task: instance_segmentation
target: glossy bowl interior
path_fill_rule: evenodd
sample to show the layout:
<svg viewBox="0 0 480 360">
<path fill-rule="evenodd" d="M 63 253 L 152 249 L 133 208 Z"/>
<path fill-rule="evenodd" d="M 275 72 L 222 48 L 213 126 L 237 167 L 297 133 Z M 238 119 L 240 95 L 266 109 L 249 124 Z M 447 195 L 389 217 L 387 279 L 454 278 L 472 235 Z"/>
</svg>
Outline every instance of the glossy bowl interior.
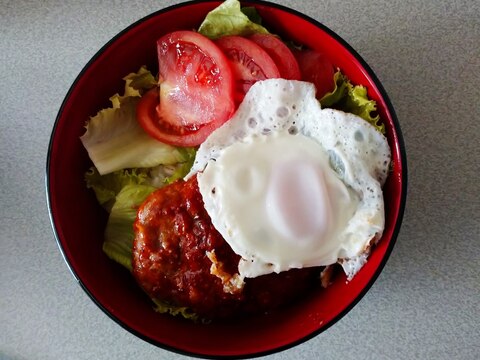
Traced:
<svg viewBox="0 0 480 360">
<path fill-rule="evenodd" d="M 382 269 L 393 247 L 401 223 L 406 195 L 406 161 L 400 129 L 394 111 L 382 86 L 372 71 L 356 52 L 334 33 L 319 23 L 297 12 L 281 6 L 264 2 L 248 2 L 257 8 L 267 28 L 281 36 L 321 51 L 355 83 L 365 85 L 371 98 L 377 100 L 379 112 L 386 126 L 387 134 L 393 155 L 393 169 L 384 188 L 386 207 L 386 227 L 383 238 L 360 273 L 349 283 L 342 275 L 326 290 L 319 290 L 283 311 L 274 315 L 253 317 L 225 324 L 199 324 L 154 312 L 149 300 L 137 286 L 128 272 L 107 258 L 102 251 L 103 233 L 107 216 L 96 201 L 93 193 L 86 188 L 83 178 L 85 171 L 91 164 L 79 138 L 83 134 L 85 121 L 100 109 L 109 105 L 108 97 L 123 90 L 122 77 L 144 65 L 156 72 L 156 40 L 169 31 L 196 28 L 209 10 L 220 4 L 220 1 L 183 3 L 157 12 L 137 22 L 116 36 L 95 55 L 79 75 L 66 96 L 55 123 L 48 152 L 46 177 L 47 197 L 53 229 L 60 248 L 71 271 L 92 300 L 115 321 L 134 334 L 158 346 L 174 351 L 199 357 L 250 357 L 279 351 L 304 341 L 326 329 L 348 312 L 368 290 Z"/>
</svg>

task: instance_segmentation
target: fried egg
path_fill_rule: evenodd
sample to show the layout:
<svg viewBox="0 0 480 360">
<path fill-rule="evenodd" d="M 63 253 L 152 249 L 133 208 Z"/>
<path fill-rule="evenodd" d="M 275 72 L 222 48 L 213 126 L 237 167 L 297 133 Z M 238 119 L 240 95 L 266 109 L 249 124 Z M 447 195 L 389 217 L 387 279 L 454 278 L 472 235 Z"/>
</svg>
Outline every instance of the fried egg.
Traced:
<svg viewBox="0 0 480 360">
<path fill-rule="evenodd" d="M 199 148 L 192 169 L 187 177 L 197 174 L 200 193 L 213 224 L 231 247 L 241 258 L 238 269 L 241 277 L 246 278 L 297 268 L 329 265 L 339 262 L 350 280 L 366 262 L 370 245 L 381 237 L 385 220 L 382 187 L 387 177 L 391 154 L 387 139 L 371 125 L 358 116 L 333 109 L 322 109 L 315 95 L 315 87 L 310 83 L 280 79 L 271 79 L 254 83 L 233 118 L 213 132 Z"/>
</svg>

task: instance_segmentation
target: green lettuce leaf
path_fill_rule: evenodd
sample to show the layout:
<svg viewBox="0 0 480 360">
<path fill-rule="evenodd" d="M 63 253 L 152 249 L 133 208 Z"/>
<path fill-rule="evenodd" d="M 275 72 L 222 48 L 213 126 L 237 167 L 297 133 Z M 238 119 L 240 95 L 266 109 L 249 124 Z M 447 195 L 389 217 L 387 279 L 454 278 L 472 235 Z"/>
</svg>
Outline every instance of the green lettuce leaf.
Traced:
<svg viewBox="0 0 480 360">
<path fill-rule="evenodd" d="M 248 7 L 245 11 L 248 15 L 248 16 L 242 11 L 240 2 L 237 0 L 227 0 L 210 12 L 209 12 L 197 31 L 201 34 L 212 39 L 216 39 L 222 36 L 231 35 L 247 36 L 256 33 L 269 33 L 268 30 L 258 23 L 259 19 L 258 13 L 254 12 Z M 251 16 L 253 21 L 248 17 Z"/>
<path fill-rule="evenodd" d="M 348 93 L 348 85 L 349 83 L 345 76 L 338 70 L 334 75 L 334 82 L 335 86 L 333 90 L 327 93 L 320 99 L 320 103 L 322 107 L 332 108 L 335 104 L 339 104 L 342 100 L 346 98 Z"/>
<path fill-rule="evenodd" d="M 145 169 L 129 169 L 119 170 L 102 176 L 93 165 L 85 174 L 85 180 L 88 188 L 90 188 L 94 190 L 97 200 L 108 212 L 110 212 L 117 195 L 126 185 L 140 185 L 149 183 L 149 172 Z"/>
<path fill-rule="evenodd" d="M 177 148 L 180 155 L 181 161 L 174 164 L 160 165 L 150 168 L 132 168 L 119 170 L 103 175 L 93 166 L 85 173 L 85 179 L 87 187 L 92 189 L 95 193 L 98 202 L 110 213 L 116 197 L 122 188 L 128 185 L 149 185 L 158 188 L 162 187 L 186 176 L 190 170 L 195 159 L 196 152 L 195 148 Z"/>
<path fill-rule="evenodd" d="M 262 19 L 257 10 L 254 6 L 250 6 L 246 7 L 242 7 L 241 9 L 241 12 L 247 16 L 249 20 L 256 24 L 261 25 L 262 25 Z"/>
<path fill-rule="evenodd" d="M 348 112 L 353 113 L 361 117 L 377 128 L 377 130 L 384 134 L 385 134 L 385 128 L 384 124 L 379 123 L 381 117 L 376 113 L 377 107 L 375 101 L 368 99 L 367 95 L 367 91 L 366 87 L 359 85 L 349 88 L 348 96 L 345 102 L 345 111 Z"/>
<path fill-rule="evenodd" d="M 324 95 L 320 100 L 321 108 L 333 108 L 358 115 L 375 127 L 380 133 L 385 134 L 385 125 L 380 123 L 380 116 L 376 113 L 377 107 L 375 100 L 370 100 L 367 95 L 367 90 L 364 86 L 358 85 L 353 85 L 346 76 L 342 74 L 339 69 L 334 75 L 335 88 L 330 92 Z"/>
<path fill-rule="evenodd" d="M 155 84 L 155 79 L 145 68 L 141 68 L 138 73 L 133 73 L 124 78 L 126 82 L 124 95 L 115 95 L 111 97 L 112 107 L 100 111 L 86 123 L 86 133 L 80 138 L 95 166 L 102 175 L 126 168 L 139 168 L 152 167 L 162 164 L 174 164 L 185 160 L 177 148 L 158 141 L 147 134 L 136 121 L 136 107 L 142 93 L 149 87 Z"/>
<path fill-rule="evenodd" d="M 137 185 L 131 184 L 123 187 L 117 195 L 109 217 L 105 231 L 105 239 L 103 245 L 103 250 L 108 257 L 122 265 L 132 272 L 132 262 L 131 264 L 134 235 L 133 225 L 136 217 L 139 206 L 143 203 L 143 201 L 157 188 L 149 185 Z"/>
<path fill-rule="evenodd" d="M 126 81 L 125 88 L 125 95 L 132 96 L 140 96 L 152 88 L 157 85 L 157 80 L 152 74 L 145 66 L 142 66 L 137 73 L 131 73 L 122 79 Z"/>
<path fill-rule="evenodd" d="M 141 128 L 136 119 L 136 107 L 139 97 L 129 97 L 122 100 L 120 107 L 101 110 L 98 114 L 89 121 L 86 127 L 87 131 L 81 138 L 82 142 L 95 166 L 101 175 L 126 168 L 152 167 L 161 164 L 173 164 L 182 160 L 180 153 L 175 147 L 162 143 L 151 137 Z"/>
<path fill-rule="evenodd" d="M 122 79 L 125 81 L 124 92 L 122 96 L 116 94 L 110 98 L 113 108 L 119 108 L 124 100 L 130 97 L 141 97 L 144 93 L 157 85 L 157 81 L 150 71 L 148 71 L 146 67 L 142 66 L 137 73 L 130 73 Z"/>
<path fill-rule="evenodd" d="M 187 319 L 194 320 L 194 321 L 198 320 L 198 315 L 195 314 L 192 310 L 187 307 L 182 307 L 171 305 L 159 300 L 152 298 L 153 303 L 154 301 L 155 307 L 155 311 L 159 312 L 160 313 L 167 313 L 171 315 L 175 316 L 179 315 Z"/>
<path fill-rule="evenodd" d="M 173 168 L 170 167 L 171 171 L 166 177 L 164 181 L 165 184 L 170 184 L 179 179 L 184 178 L 188 174 L 190 170 L 193 165 L 195 159 L 196 151 L 194 148 L 185 148 L 181 149 L 183 157 L 186 159 L 185 162 L 179 163 Z M 164 168 L 168 168 L 168 166 L 164 166 Z"/>
</svg>

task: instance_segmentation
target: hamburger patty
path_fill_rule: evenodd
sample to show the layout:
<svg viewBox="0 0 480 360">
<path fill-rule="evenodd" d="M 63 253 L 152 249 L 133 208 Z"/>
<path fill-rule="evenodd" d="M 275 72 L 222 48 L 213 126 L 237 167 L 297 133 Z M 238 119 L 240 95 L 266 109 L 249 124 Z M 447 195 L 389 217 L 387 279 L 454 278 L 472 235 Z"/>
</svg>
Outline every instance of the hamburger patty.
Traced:
<svg viewBox="0 0 480 360">
<path fill-rule="evenodd" d="M 134 226 L 135 236 L 133 252 L 133 274 L 139 284 L 151 298 L 175 306 L 187 307 L 201 317 L 210 319 L 230 317 L 247 313 L 266 312 L 286 303 L 303 293 L 318 273 L 318 269 L 302 269 L 248 279 L 243 283 L 238 276 L 238 263 L 240 258 L 230 247 L 214 227 L 204 207 L 201 195 L 198 190 L 196 175 L 186 182 L 179 181 L 153 192 L 140 207 Z"/>
</svg>

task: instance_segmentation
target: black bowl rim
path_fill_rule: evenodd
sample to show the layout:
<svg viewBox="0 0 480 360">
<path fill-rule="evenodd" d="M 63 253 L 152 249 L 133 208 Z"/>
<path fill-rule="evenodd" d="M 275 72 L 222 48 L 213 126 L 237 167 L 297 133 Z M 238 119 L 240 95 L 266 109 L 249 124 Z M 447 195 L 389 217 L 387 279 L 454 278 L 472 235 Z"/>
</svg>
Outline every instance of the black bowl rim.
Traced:
<svg viewBox="0 0 480 360">
<path fill-rule="evenodd" d="M 147 342 L 164 349 L 182 355 L 208 359 L 244 359 L 269 355 L 289 349 L 307 341 L 317 336 L 335 324 L 354 308 L 370 289 L 378 278 L 391 254 L 397 239 L 403 219 L 407 195 L 407 188 L 408 176 L 406 151 L 403 137 L 399 122 L 392 104 L 385 89 L 372 69 L 362 57 L 342 38 L 332 30 L 318 21 L 296 10 L 283 5 L 261 0 L 248 0 L 244 3 L 263 5 L 281 10 L 304 19 L 324 31 L 342 45 L 348 52 L 352 54 L 372 79 L 382 97 L 391 116 L 397 137 L 402 169 L 402 193 L 398 215 L 389 245 L 382 260 L 371 279 L 356 298 L 341 312 L 326 325 L 297 340 L 282 346 L 278 346 L 268 350 L 237 355 L 217 355 L 198 353 L 170 346 L 155 340 L 126 325 L 100 303 L 96 299 L 79 277 L 70 263 L 66 255 L 56 228 L 51 206 L 50 193 L 50 160 L 56 129 L 64 108 L 77 84 L 87 70 L 108 47 L 120 37 L 133 28 L 153 17 L 172 10 L 197 3 L 218 2 L 218 0 L 191 0 L 169 6 L 154 12 L 136 21 L 121 31 L 106 43 L 88 62 L 83 68 L 74 81 L 68 91 L 57 114 L 52 131 L 47 153 L 45 182 L 46 198 L 50 221 L 55 238 L 64 260 L 72 274 L 82 288 L 95 304 L 108 316 L 127 331 Z"/>
</svg>

